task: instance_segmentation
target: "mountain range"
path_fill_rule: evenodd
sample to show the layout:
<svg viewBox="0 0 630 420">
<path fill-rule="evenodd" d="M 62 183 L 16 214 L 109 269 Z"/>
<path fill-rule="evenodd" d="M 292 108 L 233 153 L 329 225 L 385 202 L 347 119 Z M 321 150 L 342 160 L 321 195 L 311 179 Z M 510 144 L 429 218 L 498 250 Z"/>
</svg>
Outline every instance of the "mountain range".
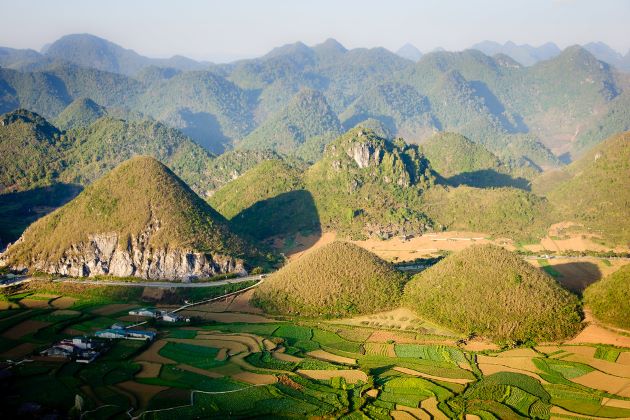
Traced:
<svg viewBox="0 0 630 420">
<path fill-rule="evenodd" d="M 630 77 L 597 59 L 585 49 L 577 46 L 568 48 L 553 58 L 525 67 L 502 53 L 491 57 L 474 50 L 459 52 L 437 51 L 425 54 L 416 63 L 381 48 L 348 50 L 332 38 L 312 48 L 301 43 L 282 46 L 259 58 L 218 65 L 207 63 L 191 66 L 174 61 L 151 60 L 91 35 L 71 35 L 54 42 L 42 56 L 21 50 L 4 50 L 0 72 L 0 113 L 24 107 L 51 120 L 57 119 L 73 101 L 84 98 L 121 116 L 158 120 L 181 131 L 210 152 L 219 153 L 236 148 L 268 147 L 312 161 L 320 157 L 324 144 L 340 134 L 340 124 L 345 131 L 361 123 L 379 127 L 390 136 L 403 136 L 409 142 L 420 143 L 436 131 L 456 131 L 485 146 L 503 159 L 543 168 L 558 166 L 558 157 L 568 161 L 583 152 L 582 144 L 595 144 L 608 135 L 597 129 L 601 122 L 623 129 L 629 124 L 623 116 L 612 111 L 627 89 Z M 283 130 L 282 139 L 269 139 L 268 132 L 277 129 Z M 304 92 L 309 92 L 311 100 L 305 100 Z"/>
</svg>

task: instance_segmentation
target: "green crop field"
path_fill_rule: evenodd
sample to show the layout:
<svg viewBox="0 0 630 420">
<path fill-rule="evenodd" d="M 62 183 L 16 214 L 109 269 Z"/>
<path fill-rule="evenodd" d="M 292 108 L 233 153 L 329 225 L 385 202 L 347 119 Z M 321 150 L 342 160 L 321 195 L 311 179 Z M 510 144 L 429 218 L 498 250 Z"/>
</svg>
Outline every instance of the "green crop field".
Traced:
<svg viewBox="0 0 630 420">
<path fill-rule="evenodd" d="M 484 375 L 474 352 L 467 351 L 450 336 L 422 335 L 392 330 L 388 331 L 404 343 L 395 340 L 371 341 L 377 328 L 310 319 L 261 323 L 235 322 L 226 323 L 200 319 L 182 326 L 154 323 L 136 327 L 154 330 L 158 336 L 156 344 L 130 340 L 111 340 L 107 352 L 90 364 L 41 360 L 11 366 L 7 359 L 20 359 L 18 348 L 32 355 L 56 341 L 79 333 L 89 335 L 114 323 L 123 323 L 127 312 L 122 310 L 109 315 L 100 315 L 104 306 L 117 301 L 111 292 L 102 290 L 98 294 L 109 298 L 100 302 L 89 295 L 76 301 L 72 310 L 55 312 L 54 308 L 0 310 L 0 361 L 11 373 L 6 401 L 0 413 L 16 413 L 25 403 L 35 402 L 48 410 L 86 418 L 123 418 L 128 410 L 143 419 L 206 417 L 263 417 L 390 418 L 391 412 L 402 406 L 427 410 L 433 416 L 443 415 L 455 419 L 472 413 L 482 418 L 526 418 L 549 419 L 555 406 L 580 416 L 630 417 L 630 409 L 604 405 L 604 397 L 624 401 L 629 399 L 571 381 L 595 371 L 595 366 L 556 358 L 556 354 L 531 356 L 532 368 L 545 382 L 524 374 L 507 372 Z M 623 349 L 602 345 L 597 347 L 595 358 L 616 364 Z M 21 336 L 11 332 L 12 326 L 24 322 L 36 329 Z M 325 358 L 312 358 L 307 352 L 323 349 Z M 453 340 L 448 344 L 433 344 L 430 339 Z M 503 350 L 488 350 L 489 355 L 499 355 Z M 10 296 L 19 300 L 31 295 L 26 294 Z"/>
</svg>

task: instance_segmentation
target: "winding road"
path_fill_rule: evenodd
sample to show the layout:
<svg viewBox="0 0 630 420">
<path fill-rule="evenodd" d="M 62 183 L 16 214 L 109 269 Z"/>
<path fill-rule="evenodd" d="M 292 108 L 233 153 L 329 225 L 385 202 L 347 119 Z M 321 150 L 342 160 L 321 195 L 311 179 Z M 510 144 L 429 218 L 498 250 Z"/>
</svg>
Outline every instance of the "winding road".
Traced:
<svg viewBox="0 0 630 420">
<path fill-rule="evenodd" d="M 200 288 L 213 287 L 256 280 L 260 280 L 262 278 L 260 274 L 252 276 L 240 277 L 222 280 L 194 283 L 177 282 L 157 281 L 126 281 L 104 280 L 81 280 L 70 278 L 61 278 L 53 280 L 54 282 L 58 282 L 82 284 L 87 284 L 107 286 L 149 287 L 170 288 Z"/>
</svg>

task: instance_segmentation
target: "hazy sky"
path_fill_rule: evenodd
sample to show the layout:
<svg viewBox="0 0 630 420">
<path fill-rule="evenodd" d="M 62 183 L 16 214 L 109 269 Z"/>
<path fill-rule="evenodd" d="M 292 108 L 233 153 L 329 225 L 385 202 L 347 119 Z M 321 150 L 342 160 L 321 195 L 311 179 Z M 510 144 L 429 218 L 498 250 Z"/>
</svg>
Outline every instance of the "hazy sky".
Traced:
<svg viewBox="0 0 630 420">
<path fill-rule="evenodd" d="M 220 61 L 262 54 L 276 46 L 300 40 L 311 46 L 333 36 L 348 48 L 383 46 L 394 51 L 408 41 L 425 52 L 439 46 L 451 50 L 459 50 L 486 39 L 538 45 L 548 41 L 556 42 L 560 47 L 592 41 L 603 41 L 624 54 L 630 49 L 630 0 L 384 0 L 380 1 L 366 0 L 144 0 L 0 0 L 0 46 L 40 49 L 43 45 L 69 33 L 92 33 L 148 56 L 163 57 L 179 54 L 201 59 Z"/>
</svg>

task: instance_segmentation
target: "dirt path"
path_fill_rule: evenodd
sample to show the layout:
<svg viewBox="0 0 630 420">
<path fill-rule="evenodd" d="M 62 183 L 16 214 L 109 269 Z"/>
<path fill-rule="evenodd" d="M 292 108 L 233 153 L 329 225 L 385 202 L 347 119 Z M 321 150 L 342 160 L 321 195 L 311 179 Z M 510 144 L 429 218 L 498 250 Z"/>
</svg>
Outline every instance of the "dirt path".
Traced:
<svg viewBox="0 0 630 420">
<path fill-rule="evenodd" d="M 597 320 L 594 319 L 591 312 L 587 307 L 584 311 L 585 317 L 585 321 L 586 327 L 574 338 L 566 342 L 568 344 L 606 344 L 630 348 L 630 336 L 620 334 L 619 332 L 614 331 L 599 324 Z"/>
</svg>

